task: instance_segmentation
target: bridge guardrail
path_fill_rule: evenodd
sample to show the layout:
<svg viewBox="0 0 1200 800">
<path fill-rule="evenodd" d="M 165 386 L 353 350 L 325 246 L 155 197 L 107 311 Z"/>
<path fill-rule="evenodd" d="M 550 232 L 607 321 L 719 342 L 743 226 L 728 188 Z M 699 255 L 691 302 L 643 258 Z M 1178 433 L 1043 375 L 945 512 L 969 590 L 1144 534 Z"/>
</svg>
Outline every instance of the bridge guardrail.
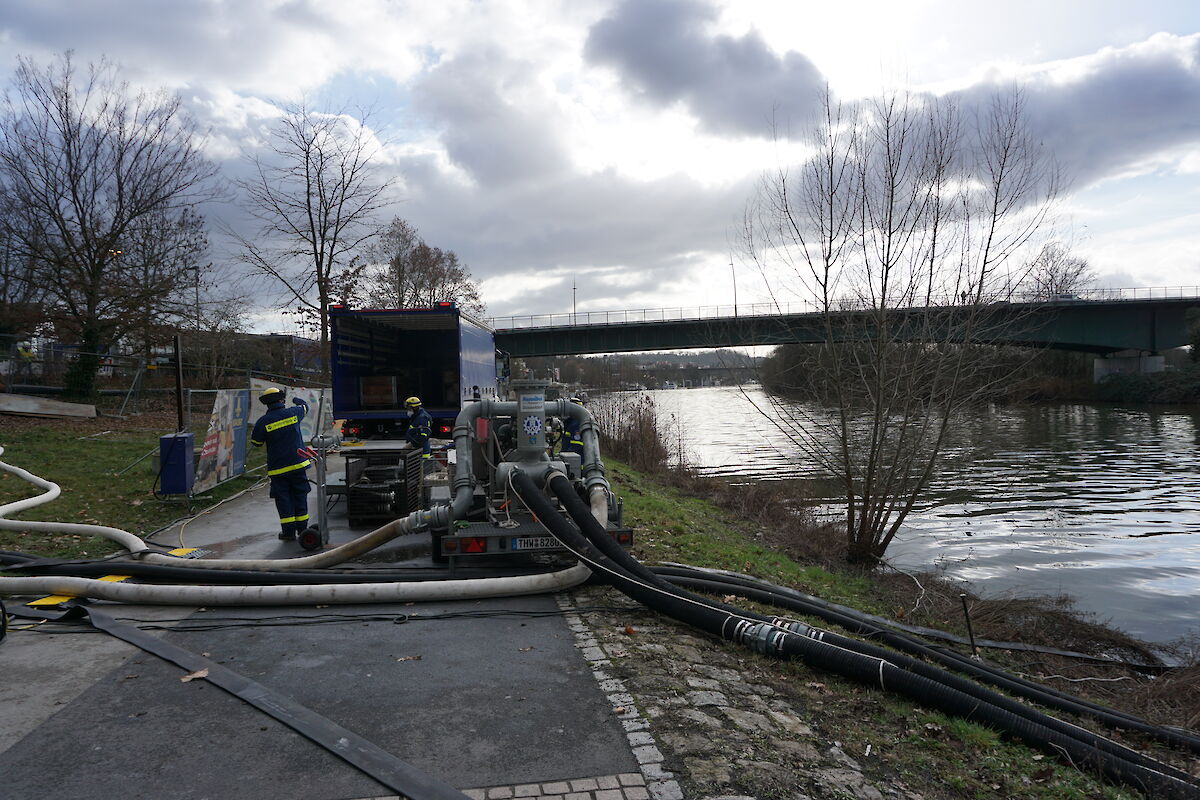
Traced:
<svg viewBox="0 0 1200 800">
<path fill-rule="evenodd" d="M 667 308 L 569 312 L 552 314 L 503 316 L 489 318 L 488 323 L 494 330 L 514 330 L 535 328 L 706 320 L 813 313 L 820 310 L 815 304 L 807 302 L 765 303 Z M 1200 286 L 1177 286 L 1173 287 L 1140 287 L 1080 290 L 1072 293 L 1025 293 L 986 298 L 985 302 L 1031 303 L 1038 302 L 1068 304 L 1072 302 L 1200 298 Z M 933 298 L 932 306 L 946 306 L 965 305 L 961 297 L 944 296 Z M 869 303 L 848 299 L 839 305 L 839 310 L 859 310 L 871 307 Z M 894 307 L 925 307 L 924 303 L 906 303 Z"/>
</svg>

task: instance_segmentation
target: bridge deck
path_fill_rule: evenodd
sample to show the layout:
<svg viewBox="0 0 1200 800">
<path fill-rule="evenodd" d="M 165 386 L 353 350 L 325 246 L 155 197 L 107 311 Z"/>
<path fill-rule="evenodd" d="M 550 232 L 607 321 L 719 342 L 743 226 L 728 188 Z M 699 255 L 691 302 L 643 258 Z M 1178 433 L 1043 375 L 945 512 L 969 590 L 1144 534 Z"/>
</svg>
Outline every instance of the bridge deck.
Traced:
<svg viewBox="0 0 1200 800">
<path fill-rule="evenodd" d="M 724 307 L 713 307 L 713 316 L 682 318 L 682 309 L 606 312 L 499 319 L 493 322 L 512 326 L 496 328 L 497 347 L 513 356 L 546 356 L 819 342 L 826 338 L 826 317 L 809 309 L 768 313 L 755 306 L 760 313 L 723 314 Z M 986 342 L 1107 354 L 1127 350 L 1156 352 L 1186 345 L 1189 341 L 1186 316 L 1189 309 L 1200 308 L 1200 291 L 1190 291 L 1189 296 L 1103 299 L 1071 298 L 1043 302 L 999 303 L 987 306 Z M 909 317 L 937 313 L 949 325 L 955 318 L 978 312 L 978 307 L 948 305 L 898 310 L 898 314 Z M 841 319 L 864 318 L 867 312 L 852 309 L 834 316 Z M 854 329 L 865 332 L 869 326 L 859 325 Z M 678 318 L 670 318 L 670 312 L 681 312 Z"/>
</svg>

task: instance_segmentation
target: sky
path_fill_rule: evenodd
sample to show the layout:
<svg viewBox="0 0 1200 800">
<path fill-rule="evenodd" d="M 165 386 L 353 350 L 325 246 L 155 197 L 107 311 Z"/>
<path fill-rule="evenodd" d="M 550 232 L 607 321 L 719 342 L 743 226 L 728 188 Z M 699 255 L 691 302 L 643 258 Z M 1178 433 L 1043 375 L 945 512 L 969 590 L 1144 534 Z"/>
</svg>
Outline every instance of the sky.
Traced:
<svg viewBox="0 0 1200 800">
<path fill-rule="evenodd" d="M 380 175 L 395 179 L 384 220 L 403 216 L 429 243 L 455 251 L 480 281 L 489 316 L 722 305 L 764 302 L 769 296 L 752 269 L 737 257 L 742 216 L 761 176 L 805 157 L 798 130 L 826 87 L 840 100 L 852 101 L 896 89 L 968 99 L 1017 84 L 1026 90 L 1031 125 L 1071 179 L 1052 232 L 1088 260 L 1105 287 L 1200 285 L 1200 4 L 1192 0 L 1011 0 L 1005 3 L 947 0 L 809 2 L 805 0 L 111 0 L 0 0 L 0 64 L 10 71 L 20 54 L 45 62 L 70 49 L 81 63 L 109 57 L 132 83 L 176 90 L 208 136 L 205 150 L 227 176 L 238 177 L 285 105 L 299 101 L 334 110 L 373 106 L 369 125 L 381 144 L 376 163 Z M 245 227 L 246 214 L 230 202 L 205 209 L 213 225 L 213 258 L 234 259 L 219 226 Z M 282 330 L 274 293 L 265 287 L 251 297 L 264 329 Z"/>
</svg>

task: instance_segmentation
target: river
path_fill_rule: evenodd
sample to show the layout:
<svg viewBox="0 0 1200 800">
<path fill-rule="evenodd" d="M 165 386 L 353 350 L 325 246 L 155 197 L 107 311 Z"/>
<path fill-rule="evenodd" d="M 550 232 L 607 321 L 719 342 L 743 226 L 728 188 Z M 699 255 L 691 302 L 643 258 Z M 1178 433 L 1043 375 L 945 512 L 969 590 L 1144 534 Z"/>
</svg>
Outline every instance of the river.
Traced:
<svg viewBox="0 0 1200 800">
<path fill-rule="evenodd" d="M 902 569 L 936 569 L 986 595 L 1070 595 L 1077 608 L 1146 641 L 1164 643 L 1200 633 L 1200 410 L 1066 404 L 984 408 L 965 415 L 957 424 L 923 504 L 911 514 L 887 553 L 888 561 Z M 762 390 L 748 386 L 744 393 L 736 388 L 710 388 L 651 392 L 666 427 L 683 443 L 689 462 L 703 473 L 730 478 L 770 479 L 820 476 L 819 468 L 777 433 L 755 406 L 769 408 Z"/>
</svg>

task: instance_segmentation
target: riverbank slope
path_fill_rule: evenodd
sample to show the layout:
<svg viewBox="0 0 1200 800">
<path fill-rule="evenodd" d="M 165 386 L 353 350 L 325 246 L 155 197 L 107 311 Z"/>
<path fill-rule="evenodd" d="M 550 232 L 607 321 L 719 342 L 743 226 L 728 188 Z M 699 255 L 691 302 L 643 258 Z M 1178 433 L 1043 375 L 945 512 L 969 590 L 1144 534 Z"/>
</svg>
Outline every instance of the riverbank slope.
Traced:
<svg viewBox="0 0 1200 800">
<path fill-rule="evenodd" d="M 827 770 L 850 770 L 844 796 L 856 797 L 1009 798 L 1134 797 L 1136 793 L 1107 786 L 975 724 L 953 720 L 899 698 L 793 663 L 782 663 L 697 635 L 672 621 L 648 613 L 630 625 L 637 633 L 625 634 L 620 623 L 600 628 L 625 655 L 613 661 L 613 669 L 649 714 L 668 761 L 694 797 L 739 793 L 754 797 L 838 797 L 821 788 Z M 765 526 L 717 506 L 712 500 L 730 496 L 712 482 L 652 475 L 609 461 L 615 490 L 625 499 L 627 520 L 639 530 L 635 554 L 645 562 L 669 561 L 743 572 L 873 614 L 966 635 L 958 587 L 931 576 L 857 570 L 814 555 L 827 549 L 814 542 L 823 532 L 799 520 L 791 530 Z M 1192 665 L 1153 677 L 1116 664 L 1101 664 L 1046 654 L 988 650 L 983 657 L 1033 680 L 1165 724 L 1195 727 L 1200 709 L 1200 669 Z M 976 637 L 1025 642 L 1137 661 L 1152 657 L 1150 648 L 1074 614 L 1065 598 L 985 600 L 967 595 Z M 1121 740 L 1195 773 L 1200 763 L 1130 736 Z M 773 712 L 800 719 L 799 735 L 788 735 Z M 703 706 L 704 692 L 718 692 L 733 711 Z M 787 789 L 788 774 L 797 782 Z"/>
</svg>

